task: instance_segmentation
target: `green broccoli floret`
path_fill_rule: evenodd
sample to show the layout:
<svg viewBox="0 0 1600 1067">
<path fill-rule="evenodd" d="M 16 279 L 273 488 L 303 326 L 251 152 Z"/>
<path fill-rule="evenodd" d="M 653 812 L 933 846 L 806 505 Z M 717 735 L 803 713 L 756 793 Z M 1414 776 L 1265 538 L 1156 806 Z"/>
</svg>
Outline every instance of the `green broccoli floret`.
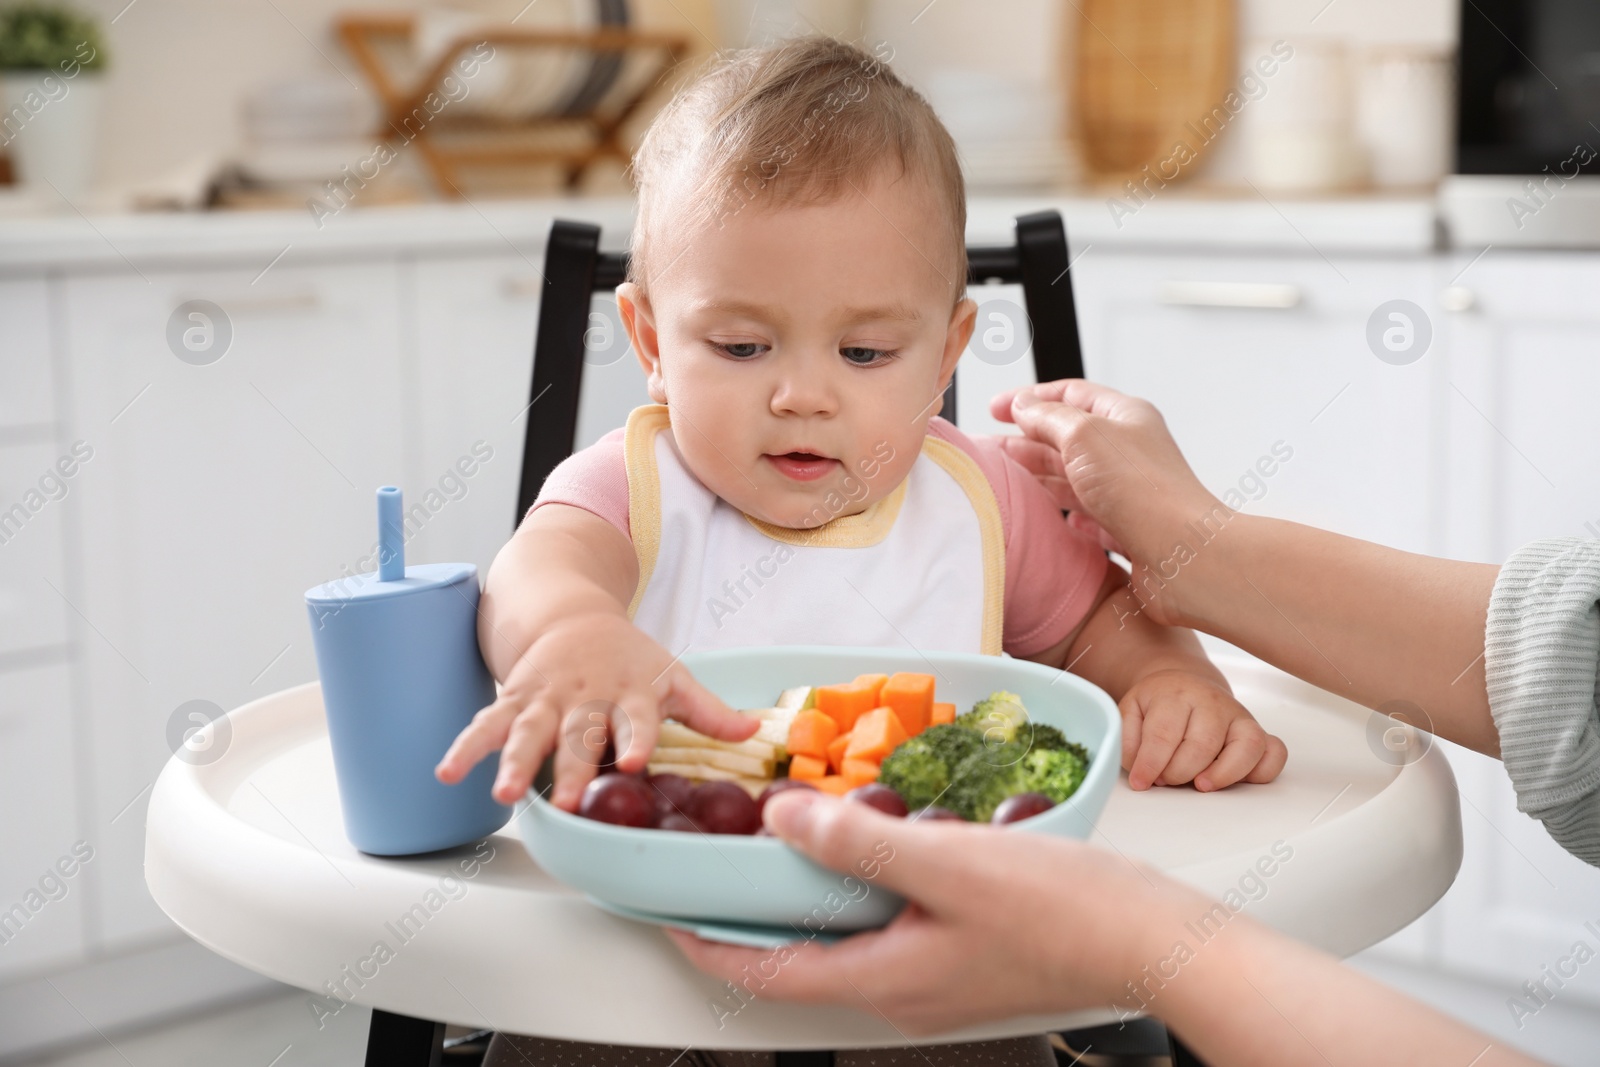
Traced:
<svg viewBox="0 0 1600 1067">
<path fill-rule="evenodd" d="M 1007 691 L 996 691 L 974 705 L 970 711 L 958 717 L 956 724 L 978 732 L 992 745 L 1011 741 L 1018 727 L 1028 721 L 1028 715 L 1018 695 Z"/>
<path fill-rule="evenodd" d="M 912 811 L 937 803 L 943 804 L 942 797 L 950 783 L 952 768 L 983 747 L 982 737 L 972 731 L 953 725 L 932 726 L 896 747 L 882 763 L 878 781 L 896 790 Z"/>
<path fill-rule="evenodd" d="M 988 822 L 1001 801 L 1020 792 L 1039 792 L 1060 803 L 1072 795 L 1082 782 L 1088 763 L 1088 752 L 1051 725 L 1031 722 L 1016 693 L 997 690 L 951 724 L 931 727 L 897 747 L 882 763 L 878 781 L 897 790 L 912 811 L 937 803 L 971 821 Z"/>
<path fill-rule="evenodd" d="M 1019 766 L 1021 786 L 1014 792 L 1036 792 L 1046 795 L 1059 804 L 1073 795 L 1084 779 L 1087 769 L 1087 761 L 1079 754 L 1084 750 L 1075 744 L 1071 749 L 1036 749 L 1025 756 Z"/>
<path fill-rule="evenodd" d="M 1030 747 L 1030 739 L 1020 736 L 1011 742 L 990 746 L 968 756 L 956 767 L 942 804 L 971 821 L 988 822 L 1001 801 L 1018 793 L 1039 792 L 1059 803 L 1071 796 L 1081 784 L 1087 768 L 1080 746 L 1057 748 Z"/>
<path fill-rule="evenodd" d="M 950 785 L 940 803 L 969 821 L 987 820 L 987 813 L 992 814 L 993 808 L 1005 795 L 1002 770 L 987 762 L 984 753 L 976 753 L 955 768 Z"/>
<path fill-rule="evenodd" d="M 1088 752 L 1082 745 L 1068 740 L 1059 729 L 1044 723 L 1027 723 L 1019 728 L 1014 738 L 1016 742 L 1025 744 L 1030 751 L 1045 750 L 1060 750 L 1072 753 L 1086 765 L 1088 761 Z"/>
</svg>

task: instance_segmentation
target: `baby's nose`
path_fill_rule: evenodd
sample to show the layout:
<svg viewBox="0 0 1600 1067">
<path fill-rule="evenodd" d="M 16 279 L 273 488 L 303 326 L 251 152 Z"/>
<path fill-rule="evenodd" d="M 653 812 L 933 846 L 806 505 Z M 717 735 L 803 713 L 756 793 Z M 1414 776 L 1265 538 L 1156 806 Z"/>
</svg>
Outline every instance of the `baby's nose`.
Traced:
<svg viewBox="0 0 1600 1067">
<path fill-rule="evenodd" d="M 772 410 L 777 414 L 809 416 L 830 415 L 837 412 L 839 401 L 838 388 L 825 373 L 808 368 L 786 372 L 779 380 L 772 396 Z"/>
</svg>

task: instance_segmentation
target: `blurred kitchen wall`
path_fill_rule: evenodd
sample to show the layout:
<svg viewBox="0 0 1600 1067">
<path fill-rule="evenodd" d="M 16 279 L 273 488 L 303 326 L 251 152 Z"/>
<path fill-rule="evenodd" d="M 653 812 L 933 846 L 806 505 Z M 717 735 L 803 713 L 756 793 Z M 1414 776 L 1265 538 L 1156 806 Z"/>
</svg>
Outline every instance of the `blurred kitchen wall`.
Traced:
<svg viewBox="0 0 1600 1067">
<path fill-rule="evenodd" d="M 76 0 L 77 6 L 100 17 L 112 55 L 97 184 L 119 188 L 151 182 L 199 157 L 225 154 L 237 144 L 239 101 L 249 89 L 267 80 L 302 76 L 324 78 L 337 71 L 363 85 L 329 28 L 333 14 L 345 10 L 421 10 L 427 0 L 365 0 L 347 5 L 318 0 L 113 0 Z M 1048 64 L 1058 52 L 1055 43 L 1036 32 L 1039 2 L 916 1 L 903 21 L 927 7 L 908 33 L 897 35 L 895 67 L 915 84 L 923 84 L 930 64 L 969 49 L 989 63 Z M 1395 42 L 1454 45 L 1457 35 L 1455 0 L 1241 0 L 1240 38 L 1327 35 L 1364 43 Z M 675 0 L 668 6 L 697 28 L 704 43 L 737 46 L 803 16 L 831 30 L 841 7 L 839 0 Z M 892 25 L 904 5 L 900 0 L 869 0 L 873 25 Z M 1214 167 L 1226 173 L 1229 159 L 1221 154 Z"/>
</svg>

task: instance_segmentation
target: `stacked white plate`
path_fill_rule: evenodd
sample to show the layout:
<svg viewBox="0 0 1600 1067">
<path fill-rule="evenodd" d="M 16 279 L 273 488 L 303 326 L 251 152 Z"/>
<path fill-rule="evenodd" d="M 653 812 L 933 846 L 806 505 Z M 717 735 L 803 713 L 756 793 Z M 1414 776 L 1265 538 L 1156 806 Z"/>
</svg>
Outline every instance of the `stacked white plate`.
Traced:
<svg viewBox="0 0 1600 1067">
<path fill-rule="evenodd" d="M 969 190 L 1046 188 L 1061 184 L 1069 178 L 1070 160 L 1061 139 L 1061 96 L 1051 88 L 985 71 L 949 68 L 932 73 L 926 80 L 926 94 L 956 142 Z"/>
</svg>

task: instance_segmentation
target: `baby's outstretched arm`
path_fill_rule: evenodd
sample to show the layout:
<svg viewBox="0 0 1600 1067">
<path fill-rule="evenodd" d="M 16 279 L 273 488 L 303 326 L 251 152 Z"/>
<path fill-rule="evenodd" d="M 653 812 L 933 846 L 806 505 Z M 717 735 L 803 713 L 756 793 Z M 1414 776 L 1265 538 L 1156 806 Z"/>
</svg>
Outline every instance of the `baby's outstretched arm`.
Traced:
<svg viewBox="0 0 1600 1067">
<path fill-rule="evenodd" d="M 1242 781 L 1258 783 L 1272 781 L 1282 769 L 1288 756 L 1283 741 L 1267 733 L 1234 697 L 1226 680 L 1205 654 L 1192 630 L 1160 625 L 1145 617 L 1121 567 L 1109 566 L 1094 607 L 1079 628 L 1054 647 L 1029 658 L 1073 671 L 1104 689 L 1118 702 L 1123 722 L 1123 762 L 1131 788 L 1141 790 L 1153 785 L 1181 785 L 1192 781 L 1196 789 L 1209 792 Z"/>
<path fill-rule="evenodd" d="M 551 502 L 533 511 L 497 556 L 487 575 L 479 615 L 479 642 L 489 669 L 502 686 L 495 702 L 477 713 L 472 723 L 458 735 L 434 771 L 440 781 L 453 785 L 489 753 L 504 747 L 492 794 L 504 804 L 522 798 L 544 760 L 555 750 L 553 804 L 574 811 L 585 786 L 595 776 L 609 737 L 613 738 L 619 770 L 642 771 L 657 739 L 660 721 L 669 716 L 698 731 L 727 740 L 745 740 L 760 723 L 734 711 L 697 682 L 678 659 L 630 622 L 627 610 L 638 579 L 637 561 L 630 541 L 608 521 L 581 508 Z"/>
</svg>

